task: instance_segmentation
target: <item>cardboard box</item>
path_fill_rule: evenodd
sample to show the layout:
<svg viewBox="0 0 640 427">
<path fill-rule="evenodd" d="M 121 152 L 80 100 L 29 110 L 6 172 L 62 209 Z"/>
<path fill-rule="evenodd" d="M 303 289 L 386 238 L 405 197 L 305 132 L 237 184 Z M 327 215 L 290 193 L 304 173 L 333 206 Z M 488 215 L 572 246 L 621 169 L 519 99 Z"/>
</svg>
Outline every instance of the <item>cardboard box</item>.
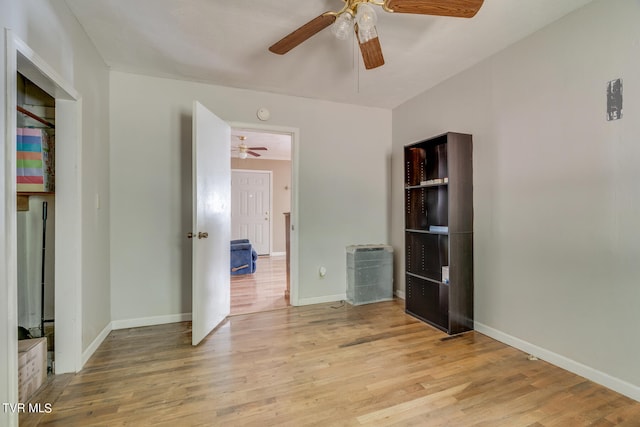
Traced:
<svg viewBox="0 0 640 427">
<path fill-rule="evenodd" d="M 27 402 L 46 380 L 47 376 L 47 338 L 36 338 L 34 339 L 20 340 L 18 343 L 18 396 L 20 402 Z"/>
</svg>

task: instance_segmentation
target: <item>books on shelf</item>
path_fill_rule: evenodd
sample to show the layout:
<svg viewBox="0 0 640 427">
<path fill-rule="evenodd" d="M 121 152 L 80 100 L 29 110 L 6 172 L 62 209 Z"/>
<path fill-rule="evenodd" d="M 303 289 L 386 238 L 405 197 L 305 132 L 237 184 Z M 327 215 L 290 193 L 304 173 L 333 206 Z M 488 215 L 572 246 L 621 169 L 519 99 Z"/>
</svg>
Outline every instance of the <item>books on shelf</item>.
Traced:
<svg viewBox="0 0 640 427">
<path fill-rule="evenodd" d="M 420 182 L 420 185 L 436 185 L 441 184 L 448 183 L 448 177 L 443 177 L 445 178 L 439 178 L 423 181 Z"/>
<path fill-rule="evenodd" d="M 442 282 L 445 284 L 449 284 L 449 266 L 443 266 L 441 267 L 442 271 Z"/>
</svg>

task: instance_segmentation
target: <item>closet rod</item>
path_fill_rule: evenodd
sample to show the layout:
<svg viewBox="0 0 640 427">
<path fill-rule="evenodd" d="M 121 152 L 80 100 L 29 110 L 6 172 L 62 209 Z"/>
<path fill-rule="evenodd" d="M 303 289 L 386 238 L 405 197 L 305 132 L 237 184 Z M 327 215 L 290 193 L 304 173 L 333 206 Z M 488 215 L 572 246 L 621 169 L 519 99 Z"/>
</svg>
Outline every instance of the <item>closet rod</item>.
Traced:
<svg viewBox="0 0 640 427">
<path fill-rule="evenodd" d="M 55 129 L 55 125 L 27 110 L 19 106 L 16 106 L 18 112 L 19 112 L 26 115 L 39 122 L 53 129 Z"/>
</svg>

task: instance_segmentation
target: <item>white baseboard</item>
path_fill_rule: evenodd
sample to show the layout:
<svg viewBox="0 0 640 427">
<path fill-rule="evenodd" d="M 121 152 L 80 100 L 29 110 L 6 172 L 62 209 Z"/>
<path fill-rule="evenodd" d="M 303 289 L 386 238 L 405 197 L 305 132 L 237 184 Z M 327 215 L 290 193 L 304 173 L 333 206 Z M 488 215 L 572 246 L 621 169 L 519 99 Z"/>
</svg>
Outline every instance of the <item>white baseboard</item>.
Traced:
<svg viewBox="0 0 640 427">
<path fill-rule="evenodd" d="M 285 256 L 286 254 L 286 252 L 273 252 L 269 255 L 274 257 L 279 256 Z"/>
<path fill-rule="evenodd" d="M 474 326 L 476 331 L 534 356 L 566 370 L 581 376 L 629 397 L 640 402 L 640 387 L 590 367 L 571 359 L 497 330 L 481 323 L 475 321 Z"/>
<path fill-rule="evenodd" d="M 180 314 L 157 316 L 141 318 L 118 320 L 112 321 L 112 329 L 115 330 L 138 327 L 149 326 L 186 321 L 192 321 L 192 313 L 183 313 Z"/>
<path fill-rule="evenodd" d="M 397 297 L 403 300 L 406 300 L 405 295 L 405 291 L 401 290 L 397 289 L 399 290 L 395 290 L 394 293 Z"/>
<path fill-rule="evenodd" d="M 81 359 L 81 364 L 80 368 L 82 368 L 103 342 L 112 330 L 112 321 L 105 326 L 105 327 L 92 342 L 88 347 L 82 354 Z"/>
<path fill-rule="evenodd" d="M 346 300 L 346 293 L 342 294 L 332 295 L 310 298 L 298 298 L 298 306 L 317 304 L 332 302 L 341 301 Z"/>
</svg>

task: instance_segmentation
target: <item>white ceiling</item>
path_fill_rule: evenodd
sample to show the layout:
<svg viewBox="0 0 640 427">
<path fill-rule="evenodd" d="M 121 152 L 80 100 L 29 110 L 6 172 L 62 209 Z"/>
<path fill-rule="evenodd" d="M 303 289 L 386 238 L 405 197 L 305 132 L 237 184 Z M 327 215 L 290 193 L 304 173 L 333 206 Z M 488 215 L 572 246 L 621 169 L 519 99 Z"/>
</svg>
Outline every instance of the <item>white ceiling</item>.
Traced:
<svg viewBox="0 0 640 427">
<path fill-rule="evenodd" d="M 378 31 L 386 62 L 383 67 L 365 71 L 355 40 L 338 41 L 327 28 L 282 57 L 269 52 L 268 47 L 293 30 L 326 11 L 339 9 L 344 3 L 340 0 L 218 0 L 65 0 L 111 69 L 148 75 L 198 81 L 227 86 L 385 108 L 392 108 L 532 33 L 591 0 L 486 0 L 475 18 L 469 19 L 387 13 L 379 9 Z"/>
<path fill-rule="evenodd" d="M 378 30 L 386 64 L 374 70 L 365 70 L 354 37 L 346 41 L 337 40 L 327 28 L 282 57 L 267 51 L 269 46 L 300 26 L 326 11 L 341 9 L 343 0 L 237 0 L 233 1 L 191 0 L 65 0 L 109 67 L 115 70 L 155 76 L 198 81 L 227 86 L 384 108 L 392 108 L 532 33 L 591 0 L 487 0 L 474 18 L 468 19 L 387 13 L 378 8 Z M 234 129 L 232 133 L 232 146 L 239 145 L 238 135 L 247 135 L 246 146 L 268 146 L 268 151 L 260 151 L 261 159 L 290 160 L 290 136 Z M 237 156 L 237 150 L 232 150 L 231 156 Z"/>
</svg>

